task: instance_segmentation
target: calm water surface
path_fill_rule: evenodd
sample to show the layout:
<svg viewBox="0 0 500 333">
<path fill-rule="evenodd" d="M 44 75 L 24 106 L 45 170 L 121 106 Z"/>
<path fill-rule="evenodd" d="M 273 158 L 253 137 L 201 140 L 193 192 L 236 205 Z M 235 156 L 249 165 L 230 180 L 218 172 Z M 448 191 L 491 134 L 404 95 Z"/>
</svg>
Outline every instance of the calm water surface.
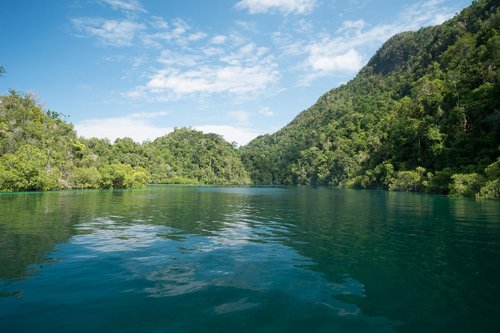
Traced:
<svg viewBox="0 0 500 333">
<path fill-rule="evenodd" d="M 324 188 L 292 187 L 230 188 L 226 187 L 153 186 L 145 190 L 123 191 L 79 191 L 0 195 L 0 332 L 388 332 L 500 332 L 500 204 L 445 197 L 372 191 L 353 191 Z"/>
</svg>

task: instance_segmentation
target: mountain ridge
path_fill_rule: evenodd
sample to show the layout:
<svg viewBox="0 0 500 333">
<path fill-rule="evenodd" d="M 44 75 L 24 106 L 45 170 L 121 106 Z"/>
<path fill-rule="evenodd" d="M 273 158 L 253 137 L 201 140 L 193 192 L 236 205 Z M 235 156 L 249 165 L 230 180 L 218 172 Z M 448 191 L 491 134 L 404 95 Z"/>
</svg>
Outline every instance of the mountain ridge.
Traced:
<svg viewBox="0 0 500 333">
<path fill-rule="evenodd" d="M 362 188 L 381 188 L 399 190 L 417 190 L 441 193 L 463 194 L 460 186 L 482 188 L 487 182 L 498 197 L 498 179 L 493 179 L 485 173 L 485 167 L 497 168 L 500 129 L 499 100 L 500 90 L 498 77 L 500 38 L 498 32 L 500 17 L 497 1 L 489 0 L 477 1 L 453 18 L 438 26 L 426 27 L 414 32 L 399 33 L 389 39 L 351 81 L 322 95 L 310 108 L 300 113 L 287 125 L 273 134 L 259 137 L 241 148 L 242 160 L 255 183 L 335 185 Z"/>
</svg>

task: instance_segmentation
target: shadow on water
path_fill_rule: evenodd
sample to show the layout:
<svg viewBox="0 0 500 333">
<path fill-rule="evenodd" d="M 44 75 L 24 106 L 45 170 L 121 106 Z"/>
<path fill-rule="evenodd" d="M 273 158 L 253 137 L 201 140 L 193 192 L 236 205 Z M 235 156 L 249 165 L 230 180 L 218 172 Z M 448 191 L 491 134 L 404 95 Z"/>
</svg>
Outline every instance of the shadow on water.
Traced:
<svg viewBox="0 0 500 333">
<path fill-rule="evenodd" d="M 495 331 L 500 310 L 497 298 L 500 293 L 499 279 L 500 275 L 500 205 L 495 202 L 476 202 L 472 200 L 413 194 L 372 191 L 342 191 L 319 189 L 315 192 L 306 189 L 302 193 L 303 197 L 297 200 L 296 223 L 295 234 L 289 237 L 289 241 L 301 240 L 292 247 L 302 255 L 312 258 L 317 265 L 313 268 L 325 274 L 329 280 L 336 280 L 347 272 L 354 278 L 362 282 L 366 291 L 366 297 L 353 299 L 350 295 L 338 299 L 357 304 L 367 315 L 383 315 L 401 320 L 405 323 L 397 331 L 456 331 Z M 324 195 L 324 191 L 331 191 L 330 195 Z"/>
<path fill-rule="evenodd" d="M 77 191 L 50 193 L 0 195 L 0 226 L 0 323 L 0 328 L 25 332 L 37 327 L 58 331 L 79 327 L 80 331 L 98 330 L 117 331 L 274 331 L 412 332 L 493 330 L 500 311 L 495 295 L 499 295 L 500 209 L 499 203 L 410 194 L 373 191 L 345 191 L 326 188 L 290 187 L 203 187 L 155 186 L 145 190 L 129 191 Z"/>
</svg>

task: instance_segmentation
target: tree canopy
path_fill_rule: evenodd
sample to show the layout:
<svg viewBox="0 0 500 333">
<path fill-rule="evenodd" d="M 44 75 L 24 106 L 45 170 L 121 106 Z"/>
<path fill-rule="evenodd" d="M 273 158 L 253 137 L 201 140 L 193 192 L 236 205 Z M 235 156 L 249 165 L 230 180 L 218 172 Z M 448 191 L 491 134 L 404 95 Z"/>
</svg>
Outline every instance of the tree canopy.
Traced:
<svg viewBox="0 0 500 333">
<path fill-rule="evenodd" d="M 496 198 L 500 196 L 498 175 L 485 172 L 498 163 L 500 143 L 500 85 L 499 81 L 500 47 L 500 13 L 497 0 L 479 0 L 454 18 L 439 26 L 423 28 L 416 32 L 403 32 L 389 39 L 352 81 L 323 95 L 313 106 L 301 113 L 289 124 L 274 134 L 259 137 L 241 149 L 242 160 L 255 183 L 292 184 L 318 184 L 366 188 L 379 188 L 408 191 L 421 191 Z"/>
<path fill-rule="evenodd" d="M 240 160 L 238 151 L 221 137 L 214 134 L 205 134 L 188 128 L 177 129 L 173 132 L 152 142 L 140 144 L 129 138 L 116 139 L 113 144 L 106 139 L 90 139 L 78 138 L 73 126 L 65 122 L 59 113 L 43 109 L 32 97 L 11 90 L 9 96 L 0 96 L 0 191 L 29 191 L 80 188 L 139 188 L 148 183 L 199 183 L 222 184 L 249 184 L 250 179 Z"/>
<path fill-rule="evenodd" d="M 0 191 L 46 190 L 72 188 L 120 188 L 141 187 L 148 183 L 254 184 L 307 184 L 426 192 L 500 199 L 500 100 L 500 9 L 496 0 L 478 0 L 455 17 L 441 25 L 398 34 L 388 40 L 353 80 L 322 95 L 313 106 L 302 112 L 285 127 L 273 134 L 260 136 L 238 150 L 217 134 L 207 134 L 187 128 L 178 129 L 153 141 L 140 144 L 127 137 L 115 140 L 78 138 L 72 126 L 64 121 L 59 113 L 44 109 L 30 96 L 11 91 L 8 96 L 0 96 Z M 0 65 L 0 76 L 5 70 Z"/>
</svg>

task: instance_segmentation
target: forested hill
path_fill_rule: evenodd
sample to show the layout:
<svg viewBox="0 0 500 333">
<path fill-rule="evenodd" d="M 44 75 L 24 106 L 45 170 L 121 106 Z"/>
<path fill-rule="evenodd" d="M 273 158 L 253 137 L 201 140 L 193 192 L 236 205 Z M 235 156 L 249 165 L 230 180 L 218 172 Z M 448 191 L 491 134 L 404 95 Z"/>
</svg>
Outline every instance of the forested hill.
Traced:
<svg viewBox="0 0 500 333">
<path fill-rule="evenodd" d="M 196 183 L 219 184 L 246 184 L 251 181 L 240 160 L 238 152 L 233 146 L 216 134 L 206 134 L 187 128 L 177 129 L 173 132 L 152 142 L 139 144 L 128 138 L 118 139 L 113 143 L 106 139 L 90 139 L 78 138 L 72 126 L 64 121 L 64 116 L 58 113 L 43 109 L 32 97 L 11 91 L 9 95 L 0 97 L 0 191 L 27 191 L 81 188 L 135 188 L 142 187 L 147 183 Z"/>
<path fill-rule="evenodd" d="M 498 0 L 479 0 L 452 19 L 439 26 L 399 34 L 389 39 L 352 81 L 323 95 L 312 107 L 298 115 L 292 122 L 276 133 L 259 137 L 238 150 L 219 136 L 184 128 L 150 142 L 139 144 L 129 138 L 117 139 L 113 144 L 108 140 L 79 138 L 61 114 L 44 109 L 29 96 L 11 91 L 9 95 L 0 97 L 0 191 L 44 190 L 74 188 L 117 188 L 140 187 L 147 183 L 263 184 L 319 184 L 360 188 L 377 188 L 408 191 L 423 191 L 500 199 L 500 72 L 500 12 Z M 0 76 L 4 71 L 0 65 Z"/>
<path fill-rule="evenodd" d="M 459 15 L 439 26 L 423 28 L 416 32 L 403 32 L 389 39 L 352 81 L 323 95 L 312 107 L 298 115 L 292 122 L 274 134 L 258 137 L 241 149 L 243 162 L 255 183 L 266 184 L 325 184 L 364 188 L 388 188 L 394 190 L 412 190 L 485 197 L 500 197 L 500 163 L 499 159 L 500 137 L 500 72 L 500 11 L 496 0 L 480 0 L 464 10 Z"/>
</svg>

